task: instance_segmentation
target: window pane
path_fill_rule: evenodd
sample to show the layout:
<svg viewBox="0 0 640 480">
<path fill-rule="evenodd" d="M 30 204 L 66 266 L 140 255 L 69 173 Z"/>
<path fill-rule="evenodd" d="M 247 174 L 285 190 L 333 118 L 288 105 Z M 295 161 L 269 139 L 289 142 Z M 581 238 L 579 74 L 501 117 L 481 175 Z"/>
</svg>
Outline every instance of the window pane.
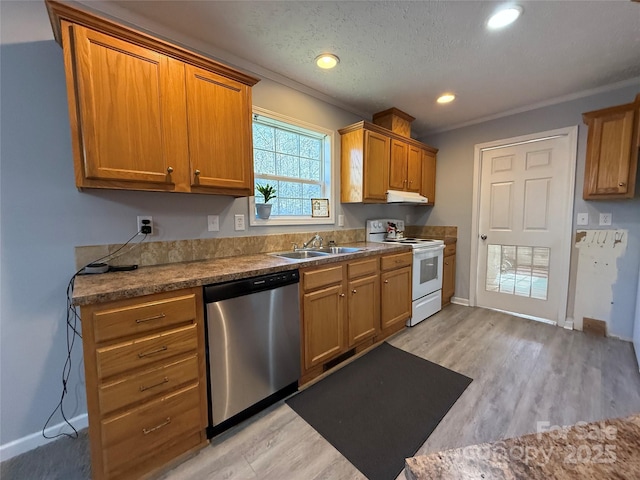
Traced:
<svg viewBox="0 0 640 480">
<path fill-rule="evenodd" d="M 500 245 L 488 245 L 487 260 L 486 282 L 485 287 L 486 291 L 512 294 L 546 301 L 548 293 L 548 282 L 550 249 L 545 247 L 516 246 Z"/>
<path fill-rule="evenodd" d="M 275 128 L 268 126 L 259 124 L 254 122 L 253 125 L 253 144 L 254 148 L 273 151 L 275 147 Z"/>
<path fill-rule="evenodd" d="M 275 155 L 273 152 L 255 149 L 254 150 L 254 171 L 259 174 L 269 174 L 274 175 L 276 174 L 275 161 Z"/>
<path fill-rule="evenodd" d="M 321 140 L 302 136 L 300 138 L 300 156 L 306 158 L 319 160 L 321 157 Z"/>
<path fill-rule="evenodd" d="M 330 167 L 327 163 L 331 161 L 330 156 L 330 138 L 325 133 L 315 132 L 295 123 L 290 126 L 278 119 L 255 114 L 253 121 L 254 159 L 255 185 L 270 183 L 276 187 L 276 197 L 273 201 L 272 216 L 311 216 L 311 198 L 325 198 L 330 189 L 329 179 L 324 177 Z M 256 191 L 256 202 L 262 202 L 262 196 Z"/>
<path fill-rule="evenodd" d="M 300 178 L 300 174 L 299 161 L 298 157 L 287 155 L 280 154 L 276 154 L 276 174 L 280 176 L 286 176 L 291 177 Z"/>
<path fill-rule="evenodd" d="M 299 155 L 298 135 L 294 133 L 281 130 L 277 129 L 276 132 L 276 151 L 282 153 L 292 155 Z"/>
<path fill-rule="evenodd" d="M 301 158 L 300 161 L 300 178 L 321 182 L 321 166 L 320 161 Z"/>
</svg>

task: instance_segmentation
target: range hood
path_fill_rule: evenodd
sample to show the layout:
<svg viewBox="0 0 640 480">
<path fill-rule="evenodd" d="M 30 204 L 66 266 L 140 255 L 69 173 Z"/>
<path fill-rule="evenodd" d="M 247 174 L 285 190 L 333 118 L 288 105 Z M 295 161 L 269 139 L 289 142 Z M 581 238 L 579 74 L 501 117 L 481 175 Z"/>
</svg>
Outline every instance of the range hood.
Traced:
<svg viewBox="0 0 640 480">
<path fill-rule="evenodd" d="M 387 198 L 387 203 L 402 204 L 428 204 L 428 198 L 414 192 L 399 191 L 393 190 L 388 190 L 386 194 Z"/>
</svg>

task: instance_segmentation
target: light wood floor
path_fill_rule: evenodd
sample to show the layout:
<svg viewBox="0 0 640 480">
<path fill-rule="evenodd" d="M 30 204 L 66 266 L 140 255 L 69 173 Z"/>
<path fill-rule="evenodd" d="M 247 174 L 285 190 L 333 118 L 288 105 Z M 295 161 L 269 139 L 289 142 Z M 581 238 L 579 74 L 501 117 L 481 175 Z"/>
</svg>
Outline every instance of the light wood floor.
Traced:
<svg viewBox="0 0 640 480">
<path fill-rule="evenodd" d="M 537 423 L 547 421 L 554 425 L 566 425 L 640 413 L 640 375 L 631 344 L 620 340 L 596 337 L 483 309 L 451 305 L 438 314 L 392 338 L 388 343 L 470 377 L 474 380 L 416 455 L 484 442 L 490 442 L 536 431 Z M 287 405 L 280 402 L 255 417 L 214 439 L 209 447 L 162 477 L 168 480 L 206 479 L 317 480 L 365 479 L 362 474 Z"/>
</svg>

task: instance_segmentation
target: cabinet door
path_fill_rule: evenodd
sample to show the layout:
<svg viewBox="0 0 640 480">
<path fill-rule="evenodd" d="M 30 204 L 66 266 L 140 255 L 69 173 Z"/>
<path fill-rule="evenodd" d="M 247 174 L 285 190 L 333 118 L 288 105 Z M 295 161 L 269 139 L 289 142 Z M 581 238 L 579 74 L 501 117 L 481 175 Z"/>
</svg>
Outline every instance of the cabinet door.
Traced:
<svg viewBox="0 0 640 480">
<path fill-rule="evenodd" d="M 445 305 L 450 303 L 451 298 L 455 292 L 455 255 L 452 255 L 444 257 L 443 262 L 443 276 L 442 299 L 442 304 Z"/>
<path fill-rule="evenodd" d="M 608 198 L 631 198 L 634 194 L 638 152 L 633 144 L 634 136 L 635 118 L 634 105 L 630 104 L 617 108 L 607 109 L 601 114 L 595 114 L 586 120 L 589 126 L 583 198 L 587 199 Z"/>
<path fill-rule="evenodd" d="M 435 203 L 436 166 L 436 155 L 423 149 L 422 178 L 422 187 L 421 194 L 428 198 L 428 205 L 434 205 Z"/>
<path fill-rule="evenodd" d="M 373 275 L 356 280 L 350 281 L 348 285 L 348 320 L 347 324 L 348 336 L 348 346 L 351 347 L 362 341 L 375 336 L 379 327 L 379 279 L 378 275 Z"/>
<path fill-rule="evenodd" d="M 364 171 L 363 187 L 364 191 L 364 201 L 385 201 L 388 187 L 388 173 L 390 153 L 390 138 L 375 132 L 365 131 L 364 142 L 364 163 L 363 167 Z"/>
<path fill-rule="evenodd" d="M 407 178 L 408 182 L 406 187 L 408 191 L 419 192 L 421 191 L 422 181 L 422 171 L 423 167 L 422 164 L 423 160 L 422 153 L 422 149 L 412 145 L 408 145 L 407 170 Z"/>
<path fill-rule="evenodd" d="M 134 181 L 155 184 L 173 184 L 173 169 L 184 163 L 186 148 L 186 123 L 184 111 L 184 64 L 155 52 L 74 24 L 74 63 L 79 121 L 80 153 L 84 177 L 91 180 Z M 78 186 L 82 186 L 82 179 L 77 179 Z"/>
<path fill-rule="evenodd" d="M 186 65 L 187 114 L 188 124 L 189 151 L 192 189 L 207 187 L 214 189 L 219 193 L 227 193 L 233 195 L 253 195 L 253 173 L 250 89 L 244 84 L 190 65 Z"/>
<path fill-rule="evenodd" d="M 303 299 L 303 308 L 304 362 L 307 369 L 325 362 L 340 353 L 344 346 L 344 296 L 341 285 L 335 286 L 304 294 Z"/>
<path fill-rule="evenodd" d="M 381 329 L 385 329 L 405 321 L 411 316 L 411 291 L 412 285 L 411 280 L 411 266 L 381 273 L 382 286 L 381 284 Z"/>
<path fill-rule="evenodd" d="M 395 190 L 405 190 L 407 182 L 407 166 L 409 145 L 404 142 L 395 139 L 391 139 L 391 154 L 389 172 L 389 188 Z"/>
</svg>

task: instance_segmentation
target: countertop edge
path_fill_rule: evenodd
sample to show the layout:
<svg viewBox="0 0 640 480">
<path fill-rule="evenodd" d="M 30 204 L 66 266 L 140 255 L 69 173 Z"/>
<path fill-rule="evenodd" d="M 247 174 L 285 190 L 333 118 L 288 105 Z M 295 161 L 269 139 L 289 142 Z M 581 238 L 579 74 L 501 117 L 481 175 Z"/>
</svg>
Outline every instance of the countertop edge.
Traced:
<svg viewBox="0 0 640 480">
<path fill-rule="evenodd" d="M 83 275 L 76 277 L 72 301 L 74 306 L 83 306 L 125 299 L 224 282 L 266 274 L 334 263 L 388 253 L 411 252 L 411 247 L 405 245 L 359 242 L 342 245 L 364 248 L 362 251 L 300 260 L 278 257 L 270 253 L 264 253 L 176 263 L 145 267 L 129 272 L 113 272 L 96 275 Z M 224 269 L 225 273 L 212 273 L 218 269 Z"/>
</svg>

